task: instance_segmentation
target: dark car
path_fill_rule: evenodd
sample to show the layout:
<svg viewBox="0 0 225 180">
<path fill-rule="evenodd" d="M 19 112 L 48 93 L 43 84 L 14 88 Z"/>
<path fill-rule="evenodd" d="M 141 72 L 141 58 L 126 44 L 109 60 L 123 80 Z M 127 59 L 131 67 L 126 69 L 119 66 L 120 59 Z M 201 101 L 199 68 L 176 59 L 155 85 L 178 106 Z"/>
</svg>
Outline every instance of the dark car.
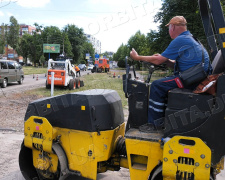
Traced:
<svg viewBox="0 0 225 180">
<path fill-rule="evenodd" d="M 79 64 L 78 66 L 80 70 L 86 71 L 86 65 L 84 64 Z"/>
</svg>

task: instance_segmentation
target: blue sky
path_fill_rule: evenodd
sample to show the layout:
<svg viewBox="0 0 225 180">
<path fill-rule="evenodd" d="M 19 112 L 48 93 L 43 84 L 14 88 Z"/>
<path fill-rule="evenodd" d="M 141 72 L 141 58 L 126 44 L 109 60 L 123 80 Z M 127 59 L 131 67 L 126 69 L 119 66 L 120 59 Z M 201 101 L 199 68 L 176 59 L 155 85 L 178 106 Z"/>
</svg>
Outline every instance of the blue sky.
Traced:
<svg viewBox="0 0 225 180">
<path fill-rule="evenodd" d="M 4 23 L 9 24 L 9 17 L 13 15 L 17 20 L 19 24 L 33 25 L 36 21 L 39 25 L 50 26 L 56 26 L 61 29 L 68 24 L 75 24 L 78 28 L 83 28 L 85 33 L 91 34 L 101 41 L 102 47 L 102 52 L 109 51 L 113 51 L 115 52 L 122 43 L 126 44 L 129 38 L 139 30 L 146 34 L 151 29 L 156 30 L 158 25 L 153 22 L 153 17 L 158 11 L 161 5 L 161 1 L 157 0 L 106 0 L 0 0 L 0 24 Z"/>
</svg>

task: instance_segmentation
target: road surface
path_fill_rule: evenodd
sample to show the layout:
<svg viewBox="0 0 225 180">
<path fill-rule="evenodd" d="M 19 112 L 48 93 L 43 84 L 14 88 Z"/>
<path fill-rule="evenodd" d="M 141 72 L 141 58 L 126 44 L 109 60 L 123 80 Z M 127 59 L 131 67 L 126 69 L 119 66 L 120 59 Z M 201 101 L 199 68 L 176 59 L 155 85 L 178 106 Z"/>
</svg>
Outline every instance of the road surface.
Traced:
<svg viewBox="0 0 225 180">
<path fill-rule="evenodd" d="M 34 75 L 25 75 L 25 77 L 23 82 L 20 86 L 17 82 L 12 83 L 8 83 L 8 86 L 5 88 L 0 88 L 0 98 L 2 95 L 6 96 L 12 93 L 17 93 L 41 87 L 45 87 L 46 79 L 46 75 L 44 74 L 36 74 Z M 91 73 L 91 71 L 89 70 L 85 71 L 81 71 L 81 76 L 88 74 L 86 73 Z"/>
</svg>

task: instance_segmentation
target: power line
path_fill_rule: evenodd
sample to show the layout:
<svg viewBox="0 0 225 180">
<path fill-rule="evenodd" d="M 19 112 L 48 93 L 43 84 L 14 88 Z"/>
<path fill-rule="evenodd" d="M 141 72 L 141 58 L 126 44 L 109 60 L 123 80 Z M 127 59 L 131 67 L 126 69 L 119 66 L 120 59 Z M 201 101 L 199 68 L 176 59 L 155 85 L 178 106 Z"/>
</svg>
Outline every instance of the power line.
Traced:
<svg viewBox="0 0 225 180">
<path fill-rule="evenodd" d="M 117 12 L 104 12 L 90 11 L 70 11 L 66 10 L 68 11 L 63 10 L 65 11 L 61 10 L 39 10 L 29 9 L 25 9 L 21 8 L 21 9 L 8 8 L 4 8 L 4 9 L 9 10 L 25 11 L 30 11 L 45 12 L 58 12 L 69 13 L 73 12 L 74 13 L 81 13 L 96 14 L 104 14 L 115 13 L 119 13 Z M 4 7 L 7 5 L 3 6 Z"/>
</svg>

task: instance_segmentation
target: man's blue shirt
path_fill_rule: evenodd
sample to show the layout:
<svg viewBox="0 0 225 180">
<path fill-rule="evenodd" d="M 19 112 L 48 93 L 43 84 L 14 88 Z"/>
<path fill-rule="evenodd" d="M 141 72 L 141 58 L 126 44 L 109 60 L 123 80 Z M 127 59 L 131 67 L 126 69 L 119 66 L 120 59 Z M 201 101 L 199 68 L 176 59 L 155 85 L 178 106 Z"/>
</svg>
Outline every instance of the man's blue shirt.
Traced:
<svg viewBox="0 0 225 180">
<path fill-rule="evenodd" d="M 195 65 L 199 64 L 202 60 L 202 46 L 193 38 L 191 33 L 189 31 L 185 31 L 175 38 L 169 45 L 165 51 L 161 54 L 162 56 L 172 60 L 174 60 L 179 63 L 179 68 L 180 72 L 184 71 Z M 209 56 L 207 52 L 203 46 L 204 54 L 204 59 L 205 61 L 204 68 L 207 73 L 209 62 Z"/>
</svg>

